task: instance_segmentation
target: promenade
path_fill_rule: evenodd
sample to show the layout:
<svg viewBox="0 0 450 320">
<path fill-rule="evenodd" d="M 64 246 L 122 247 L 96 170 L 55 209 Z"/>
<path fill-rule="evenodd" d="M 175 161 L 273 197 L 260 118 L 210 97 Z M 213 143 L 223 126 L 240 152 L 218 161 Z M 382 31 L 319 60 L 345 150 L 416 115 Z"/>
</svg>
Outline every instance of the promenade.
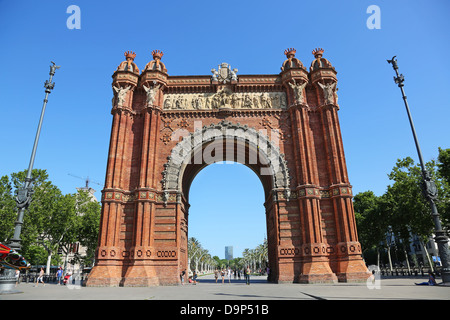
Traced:
<svg viewBox="0 0 450 320">
<path fill-rule="evenodd" d="M 216 283 L 213 275 L 207 275 L 199 278 L 198 285 L 188 284 L 175 286 L 143 287 L 82 287 L 76 284 L 72 285 L 41 284 L 37 287 L 30 283 L 20 283 L 16 289 L 20 292 L 13 294 L 0 294 L 0 300 L 227 300 L 231 301 L 240 300 L 385 300 L 450 300 L 450 286 L 418 286 L 414 284 L 425 281 L 425 277 L 382 278 L 372 284 L 361 283 L 313 284 L 278 284 L 268 283 L 265 276 L 251 276 L 251 285 L 246 285 L 243 279 L 239 280 L 232 279 L 230 284 L 226 278 L 225 283 L 221 284 L 221 279 Z M 441 282 L 439 277 L 436 282 Z"/>
</svg>

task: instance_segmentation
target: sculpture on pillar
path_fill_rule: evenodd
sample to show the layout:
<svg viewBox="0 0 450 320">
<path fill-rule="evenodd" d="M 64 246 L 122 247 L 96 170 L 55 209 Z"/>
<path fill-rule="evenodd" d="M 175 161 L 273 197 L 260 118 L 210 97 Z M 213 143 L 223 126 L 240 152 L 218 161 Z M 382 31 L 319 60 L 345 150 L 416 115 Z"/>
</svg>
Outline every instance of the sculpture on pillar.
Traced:
<svg viewBox="0 0 450 320">
<path fill-rule="evenodd" d="M 113 86 L 113 88 L 117 94 L 117 106 L 121 107 L 124 104 L 126 95 L 129 90 L 130 90 L 131 86 L 127 86 L 126 88 Z M 113 99 L 113 107 L 114 105 L 114 97 Z"/>
<path fill-rule="evenodd" d="M 144 85 L 143 85 L 145 92 L 146 90 L 147 98 L 147 106 L 152 106 L 154 103 L 156 96 L 157 91 L 160 89 L 161 85 L 156 85 L 156 81 L 154 81 L 154 86 L 152 87 L 147 87 Z"/>
<path fill-rule="evenodd" d="M 289 85 L 293 90 L 295 97 L 295 101 L 296 99 L 297 103 L 304 103 L 304 100 L 303 91 L 307 83 L 305 80 L 305 82 L 301 84 L 297 84 L 295 80 L 296 79 L 293 79 L 293 83 L 289 83 Z"/>
<path fill-rule="evenodd" d="M 323 91 L 325 104 L 332 104 L 334 103 L 333 99 L 335 96 L 334 88 L 336 85 L 336 83 L 335 82 L 328 84 L 321 84 L 319 81 L 318 84 L 322 89 Z"/>
</svg>

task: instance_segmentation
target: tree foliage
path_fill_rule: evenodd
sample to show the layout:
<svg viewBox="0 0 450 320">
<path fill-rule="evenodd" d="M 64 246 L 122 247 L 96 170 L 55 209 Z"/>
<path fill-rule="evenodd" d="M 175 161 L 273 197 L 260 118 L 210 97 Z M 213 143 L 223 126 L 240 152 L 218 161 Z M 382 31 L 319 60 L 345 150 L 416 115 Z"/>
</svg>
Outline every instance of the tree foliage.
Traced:
<svg viewBox="0 0 450 320">
<path fill-rule="evenodd" d="M 386 193 L 378 197 L 371 191 L 361 192 L 354 196 L 354 207 L 360 242 L 364 251 L 375 249 L 385 246 L 390 246 L 386 238 L 390 233 L 394 235 L 396 240 L 400 240 L 405 251 L 409 244 L 412 235 L 417 235 L 424 243 L 433 234 L 434 228 L 430 205 L 424 196 L 421 187 L 423 179 L 421 165 L 414 163 L 413 158 L 398 159 L 388 177 L 393 183 L 387 187 Z M 438 189 L 438 196 L 436 203 L 443 225 L 448 227 L 450 203 L 450 190 L 449 186 L 450 170 L 450 149 L 443 150 L 439 148 L 438 162 L 432 160 L 425 164 L 427 170 L 430 174 Z"/>
<path fill-rule="evenodd" d="M 32 173 L 33 189 L 32 201 L 25 213 L 21 234 L 21 254 L 32 264 L 56 264 L 61 262 L 61 257 L 56 253 L 61 252 L 68 254 L 74 243 L 78 242 L 87 248 L 91 261 L 97 244 L 100 215 L 100 204 L 95 201 L 90 201 L 89 195 L 84 191 L 63 195 L 59 188 L 50 181 L 46 170 L 34 169 Z M 14 227 L 17 214 L 14 191 L 19 189 L 23 185 L 27 171 L 20 172 L 11 174 L 11 178 L 4 176 L 0 178 L 0 241 L 7 244 L 14 232 Z"/>
</svg>

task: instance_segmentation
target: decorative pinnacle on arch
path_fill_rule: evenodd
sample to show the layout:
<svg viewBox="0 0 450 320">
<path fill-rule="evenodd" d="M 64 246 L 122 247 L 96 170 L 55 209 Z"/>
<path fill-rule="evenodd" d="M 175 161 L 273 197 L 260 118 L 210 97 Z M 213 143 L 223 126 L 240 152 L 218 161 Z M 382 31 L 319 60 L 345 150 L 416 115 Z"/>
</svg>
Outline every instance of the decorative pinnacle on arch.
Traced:
<svg viewBox="0 0 450 320">
<path fill-rule="evenodd" d="M 135 60 L 133 59 L 137 56 L 136 55 L 134 52 L 130 51 L 126 51 L 124 54 L 124 55 L 127 59 L 129 58 L 133 60 Z"/>
<path fill-rule="evenodd" d="M 154 59 L 158 58 L 161 59 L 163 55 L 163 52 L 160 50 L 153 50 L 152 53 L 152 55 Z"/>
<path fill-rule="evenodd" d="M 312 53 L 316 58 L 320 58 L 323 54 L 324 53 L 324 49 L 320 48 L 317 48 L 313 50 Z"/>
<path fill-rule="evenodd" d="M 295 48 L 289 48 L 285 50 L 284 53 L 288 58 L 291 56 L 293 56 L 291 57 L 295 56 L 296 50 Z"/>
</svg>

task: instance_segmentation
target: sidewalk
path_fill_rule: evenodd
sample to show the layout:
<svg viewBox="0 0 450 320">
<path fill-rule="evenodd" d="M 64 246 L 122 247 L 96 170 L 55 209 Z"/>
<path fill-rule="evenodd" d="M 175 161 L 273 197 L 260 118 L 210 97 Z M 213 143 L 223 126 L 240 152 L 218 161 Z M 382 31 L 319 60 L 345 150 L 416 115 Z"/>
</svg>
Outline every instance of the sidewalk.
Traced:
<svg viewBox="0 0 450 320">
<path fill-rule="evenodd" d="M 309 284 L 277 284 L 267 283 L 265 276 L 252 276 L 250 285 L 246 285 L 243 279 L 239 281 L 232 279 L 230 284 L 225 278 L 225 283 L 221 284 L 221 278 L 216 284 L 213 275 L 208 275 L 199 278 L 198 285 L 189 284 L 174 286 L 142 287 L 82 287 L 78 285 L 66 285 L 46 284 L 46 286 L 22 283 L 16 288 L 20 293 L 0 295 L 0 300 L 228 300 L 232 301 L 237 300 L 450 300 L 450 286 L 418 286 L 414 283 L 426 281 L 426 278 L 383 278 L 369 286 L 365 283 Z M 437 278 L 438 283 L 442 282 Z"/>
</svg>

